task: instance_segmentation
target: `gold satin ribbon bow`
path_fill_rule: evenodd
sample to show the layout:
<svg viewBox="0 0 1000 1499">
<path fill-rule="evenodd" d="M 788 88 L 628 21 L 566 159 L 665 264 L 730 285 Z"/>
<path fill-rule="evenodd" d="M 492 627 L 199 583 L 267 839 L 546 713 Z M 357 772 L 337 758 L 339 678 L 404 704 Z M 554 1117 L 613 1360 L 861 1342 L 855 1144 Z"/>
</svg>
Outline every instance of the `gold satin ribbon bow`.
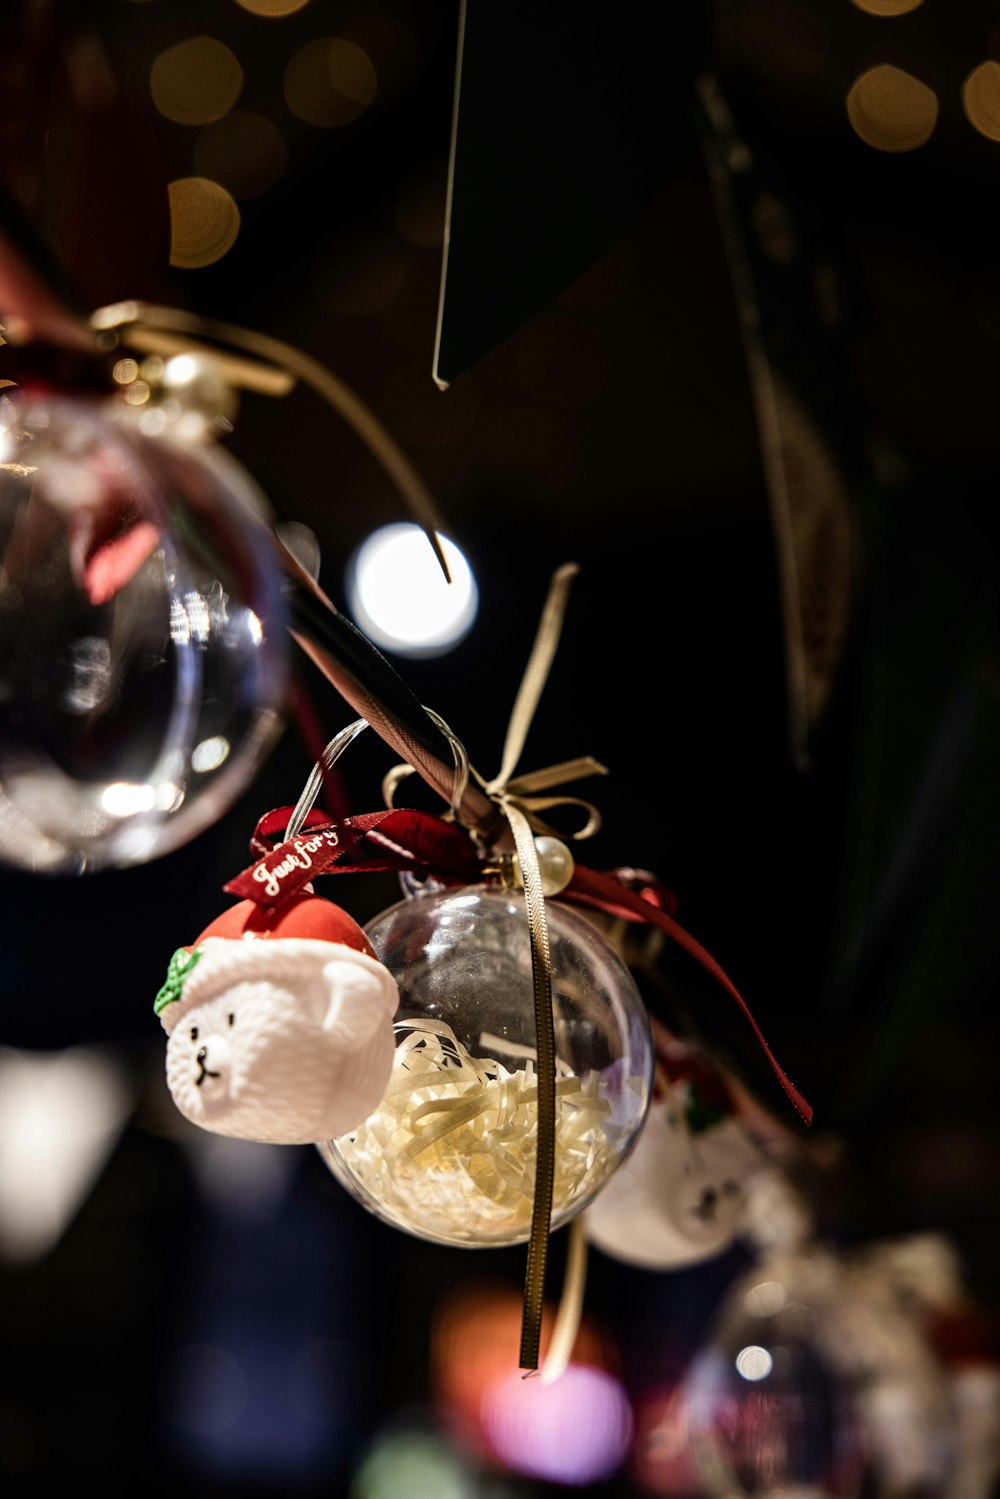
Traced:
<svg viewBox="0 0 1000 1499">
<path fill-rule="evenodd" d="M 588 755 L 516 776 L 514 775 L 559 643 L 570 587 L 579 570 L 578 564 L 564 564 L 554 574 L 533 645 L 509 719 L 500 770 L 489 783 L 473 771 L 473 777 L 509 820 L 508 808 L 521 814 L 533 833 L 579 840 L 588 838 L 598 831 L 601 819 L 595 806 L 579 797 L 537 795 L 591 774 L 607 774 L 606 767 Z M 588 818 L 580 829 L 571 833 L 559 832 L 538 814 L 563 805 L 585 809 Z"/>
</svg>

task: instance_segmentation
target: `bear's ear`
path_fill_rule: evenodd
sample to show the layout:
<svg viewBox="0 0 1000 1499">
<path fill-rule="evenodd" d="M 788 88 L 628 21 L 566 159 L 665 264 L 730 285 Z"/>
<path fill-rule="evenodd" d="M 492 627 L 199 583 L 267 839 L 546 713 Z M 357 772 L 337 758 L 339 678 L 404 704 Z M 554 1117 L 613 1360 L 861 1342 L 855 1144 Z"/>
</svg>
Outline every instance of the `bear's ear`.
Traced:
<svg viewBox="0 0 1000 1499">
<path fill-rule="evenodd" d="M 336 958 L 324 965 L 323 976 L 328 996 L 328 1003 L 321 1023 L 324 1031 L 336 1034 L 346 1047 L 364 1043 L 378 1030 L 390 1023 L 398 1005 L 398 989 L 395 981 L 387 969 L 376 963 L 360 963 L 350 958 Z"/>
</svg>

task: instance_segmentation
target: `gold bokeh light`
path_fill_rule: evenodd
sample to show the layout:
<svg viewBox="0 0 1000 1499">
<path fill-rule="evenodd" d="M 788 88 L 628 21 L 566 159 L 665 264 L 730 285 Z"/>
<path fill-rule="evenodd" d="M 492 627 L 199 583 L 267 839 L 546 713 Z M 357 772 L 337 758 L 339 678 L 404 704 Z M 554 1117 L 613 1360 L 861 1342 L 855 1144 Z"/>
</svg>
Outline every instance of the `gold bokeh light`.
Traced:
<svg viewBox="0 0 1000 1499">
<path fill-rule="evenodd" d="M 856 7 L 872 15 L 882 17 L 893 17 L 906 14 L 918 8 L 924 0 L 852 0 Z"/>
<path fill-rule="evenodd" d="M 162 115 L 176 123 L 187 125 L 204 125 L 218 120 L 234 106 L 243 87 L 243 73 L 237 58 L 222 42 L 207 36 L 198 36 L 168 48 L 155 59 L 150 72 L 150 90 L 155 106 Z"/>
<path fill-rule="evenodd" d="M 306 44 L 295 53 L 287 67 L 285 77 L 285 95 L 290 110 L 306 123 L 324 127 L 344 126 L 359 118 L 374 103 L 378 90 L 378 76 L 370 57 L 360 45 L 343 37 L 317 39 Z"/>
<path fill-rule="evenodd" d="M 881 64 L 868 70 L 857 78 L 848 92 L 846 106 L 850 123 L 860 138 L 875 149 L 891 153 L 902 153 L 918 148 L 930 138 L 936 125 L 939 105 L 936 93 L 915 76 L 891 64 Z"/>
<path fill-rule="evenodd" d="M 280 18 L 294 13 L 304 8 L 310 0 L 237 0 L 238 4 L 244 9 L 259 17 L 270 18 Z"/>
<path fill-rule="evenodd" d="M 963 83 L 962 92 L 963 107 L 970 123 L 980 134 L 994 141 L 1000 141 L 1000 64 L 988 59 L 972 70 Z"/>
<path fill-rule="evenodd" d="M 220 120 L 205 127 L 197 139 L 194 150 L 195 165 L 200 175 L 220 183 L 238 199 L 248 199 L 266 192 L 279 179 L 287 163 L 287 151 L 283 137 L 274 124 L 262 115 L 247 111 L 233 111 Z"/>
<path fill-rule="evenodd" d="M 189 177 L 172 181 L 168 186 L 171 232 L 170 264 L 183 270 L 208 266 L 218 260 L 233 246 L 240 229 L 240 212 L 232 196 L 222 185 L 204 177 Z"/>
</svg>

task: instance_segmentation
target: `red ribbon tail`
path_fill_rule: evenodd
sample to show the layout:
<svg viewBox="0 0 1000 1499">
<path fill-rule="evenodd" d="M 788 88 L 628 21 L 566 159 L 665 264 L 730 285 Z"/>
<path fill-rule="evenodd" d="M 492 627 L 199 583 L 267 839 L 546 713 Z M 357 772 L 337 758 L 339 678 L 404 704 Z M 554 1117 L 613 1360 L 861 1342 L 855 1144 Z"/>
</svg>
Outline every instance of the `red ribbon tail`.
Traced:
<svg viewBox="0 0 1000 1499">
<path fill-rule="evenodd" d="M 668 934 L 722 986 L 736 1003 L 750 1026 L 782 1088 L 806 1124 L 813 1122 L 813 1108 L 784 1071 L 771 1050 L 747 1003 L 723 969 L 707 950 L 670 915 L 610 877 L 577 865 L 572 883 L 564 893 L 564 898 L 580 898 L 581 902 L 620 916 L 656 926 Z"/>
</svg>

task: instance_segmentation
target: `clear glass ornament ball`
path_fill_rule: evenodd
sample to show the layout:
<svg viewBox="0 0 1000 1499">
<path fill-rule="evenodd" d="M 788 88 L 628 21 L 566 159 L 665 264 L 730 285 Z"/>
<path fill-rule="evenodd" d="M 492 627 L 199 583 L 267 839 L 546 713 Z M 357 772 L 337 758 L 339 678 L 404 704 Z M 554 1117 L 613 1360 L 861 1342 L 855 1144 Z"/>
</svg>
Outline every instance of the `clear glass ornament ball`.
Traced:
<svg viewBox="0 0 1000 1499">
<path fill-rule="evenodd" d="M 19 396 L 0 405 L 0 859 L 22 867 L 66 874 L 143 862 L 183 844 L 218 818 L 244 788 L 276 734 L 285 686 L 287 637 L 281 581 L 261 498 L 243 468 L 219 449 L 145 435 L 126 411 L 116 417 L 107 401 Z"/>
<path fill-rule="evenodd" d="M 930 1342 L 917 1307 L 898 1295 L 886 1277 L 818 1245 L 774 1251 L 732 1286 L 719 1313 L 714 1335 L 689 1368 L 685 1388 L 685 1412 L 694 1455 L 706 1494 L 723 1499 L 855 1499 L 872 1494 L 931 1499 L 948 1492 L 956 1455 L 951 1386 Z"/>
<path fill-rule="evenodd" d="M 529 934 L 523 895 L 490 885 L 416 896 L 389 909 L 366 927 L 374 948 L 400 984 L 400 1004 L 395 1023 L 397 1047 L 392 1076 L 382 1104 L 357 1130 L 318 1147 L 337 1179 L 374 1215 L 421 1238 L 453 1246 L 486 1247 L 517 1244 L 528 1238 L 534 1189 L 537 1136 L 537 1088 L 534 1005 Z M 596 929 L 562 903 L 546 904 L 550 946 L 557 1067 L 557 1154 L 552 1224 L 556 1228 L 585 1208 L 630 1150 L 648 1109 L 654 1057 L 646 1011 L 629 971 Z"/>
<path fill-rule="evenodd" d="M 831 1307 L 836 1272 L 817 1259 L 814 1275 L 785 1274 L 782 1268 L 753 1273 L 732 1288 L 714 1337 L 695 1359 L 686 1379 L 685 1406 L 693 1453 L 705 1494 L 721 1499 L 860 1499 L 865 1471 L 865 1444 L 849 1378 L 838 1364 L 831 1345 Z"/>
</svg>

